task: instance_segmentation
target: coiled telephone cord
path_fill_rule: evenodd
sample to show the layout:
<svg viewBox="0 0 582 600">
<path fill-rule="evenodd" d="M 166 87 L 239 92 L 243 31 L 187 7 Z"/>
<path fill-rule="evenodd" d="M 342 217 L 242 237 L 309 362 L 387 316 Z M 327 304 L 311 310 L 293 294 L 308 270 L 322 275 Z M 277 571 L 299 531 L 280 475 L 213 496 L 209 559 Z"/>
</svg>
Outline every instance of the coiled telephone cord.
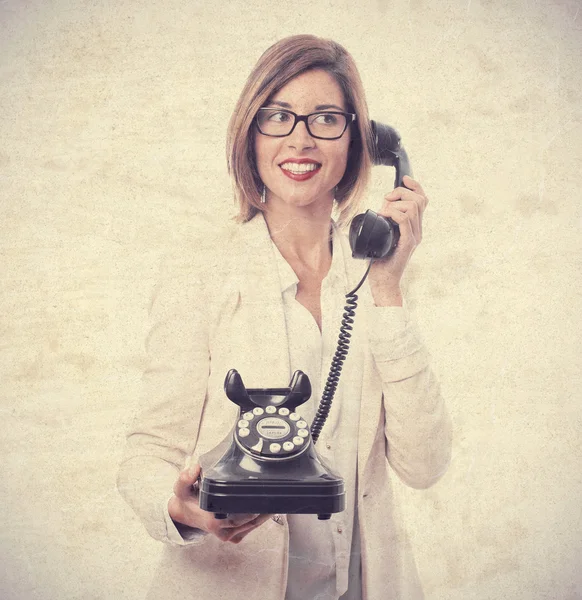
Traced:
<svg viewBox="0 0 582 600">
<path fill-rule="evenodd" d="M 373 263 L 375 259 L 372 258 L 363 277 L 356 287 L 350 292 L 346 294 L 346 304 L 344 308 L 344 313 L 342 318 L 336 351 L 332 360 L 330 370 L 318 409 L 311 426 L 311 435 L 313 443 L 316 443 L 330 411 L 332 403 L 339 381 L 343 364 L 347 356 L 353 327 L 355 313 L 358 297 L 356 292 L 358 291 L 366 279 Z"/>
</svg>

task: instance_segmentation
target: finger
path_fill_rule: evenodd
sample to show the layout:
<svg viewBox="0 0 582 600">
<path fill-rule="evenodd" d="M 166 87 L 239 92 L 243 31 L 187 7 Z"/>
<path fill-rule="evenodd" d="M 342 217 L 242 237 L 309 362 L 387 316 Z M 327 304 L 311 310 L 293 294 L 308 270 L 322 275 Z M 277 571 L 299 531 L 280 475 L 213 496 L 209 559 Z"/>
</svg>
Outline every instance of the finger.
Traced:
<svg viewBox="0 0 582 600">
<path fill-rule="evenodd" d="M 258 527 L 267 521 L 271 518 L 271 514 L 262 514 L 257 516 L 253 520 L 242 526 L 241 526 L 237 532 L 238 534 L 248 532 Z"/>
<path fill-rule="evenodd" d="M 415 192 L 402 187 L 398 187 L 384 197 L 385 200 L 390 202 L 403 201 L 414 201 L 418 205 L 420 210 L 424 211 L 428 203 L 428 199 L 426 197 Z"/>
<path fill-rule="evenodd" d="M 410 189 L 423 199 L 419 204 L 424 211 L 429 201 L 427 194 L 424 191 L 420 183 L 411 177 L 407 175 L 403 177 L 403 183 L 406 187 Z"/>
<path fill-rule="evenodd" d="M 403 184 L 408 188 L 421 195 L 427 197 L 420 183 L 411 177 L 406 174 L 403 178 Z"/>
<path fill-rule="evenodd" d="M 414 232 L 411 219 L 408 213 L 400 211 L 393 206 L 395 205 L 390 205 L 386 210 L 384 216 L 390 217 L 394 221 L 396 222 L 399 227 L 400 233 L 400 238 L 398 243 L 398 247 L 409 246 L 416 246 L 418 243 L 418 239 Z"/>
<path fill-rule="evenodd" d="M 397 210 L 404 213 L 411 213 L 415 215 L 420 214 L 420 208 L 416 202 L 412 200 L 402 200 L 397 202 L 393 202 L 389 200 L 386 200 L 378 214 L 382 214 L 382 211 L 390 209 Z"/>
<path fill-rule="evenodd" d="M 186 499 L 194 494 L 192 487 L 197 480 L 200 472 L 200 465 L 195 465 L 189 469 L 185 469 L 180 472 L 179 476 L 174 485 L 174 494 L 181 499 Z"/>
<path fill-rule="evenodd" d="M 422 234 L 422 212 L 417 203 L 413 201 L 404 201 L 392 202 L 387 201 L 379 212 L 383 216 L 388 217 L 392 217 L 392 211 L 397 211 L 408 215 L 410 219 L 412 230 L 416 238 L 420 241 Z"/>
<path fill-rule="evenodd" d="M 257 525 L 253 524 L 255 519 L 253 519 L 243 525 L 233 526 L 224 524 L 224 521 L 215 519 L 210 526 L 210 531 L 216 535 L 221 541 L 231 541 L 236 536 L 246 532 L 249 529 L 254 529 Z M 257 519 L 261 515 L 256 515 Z"/>
<path fill-rule="evenodd" d="M 229 516 L 226 520 L 219 520 L 220 528 L 235 528 L 243 526 L 255 520 L 260 515 L 256 514 L 237 514 Z"/>
<path fill-rule="evenodd" d="M 272 516 L 268 514 L 264 514 L 260 515 L 256 515 L 255 519 L 252 520 L 244 525 L 234 528 L 226 527 L 212 528 L 211 532 L 215 534 L 221 541 L 229 541 L 234 543 L 238 543 L 252 531 L 261 525 Z"/>
<path fill-rule="evenodd" d="M 272 517 L 268 514 L 266 515 L 260 515 L 250 523 L 242 527 L 233 535 L 229 541 L 236 544 L 243 540 L 246 536 L 256 529 Z"/>
</svg>

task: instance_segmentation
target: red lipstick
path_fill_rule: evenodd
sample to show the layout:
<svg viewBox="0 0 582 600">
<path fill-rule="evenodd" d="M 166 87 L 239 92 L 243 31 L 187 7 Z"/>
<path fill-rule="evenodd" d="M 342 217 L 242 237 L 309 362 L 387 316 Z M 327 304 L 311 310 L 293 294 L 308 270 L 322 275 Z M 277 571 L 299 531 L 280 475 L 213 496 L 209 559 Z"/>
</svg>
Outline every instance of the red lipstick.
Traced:
<svg viewBox="0 0 582 600">
<path fill-rule="evenodd" d="M 321 164 L 313 160 L 304 158 L 305 159 L 289 159 L 279 164 L 280 168 L 287 177 L 295 181 L 305 181 L 313 177 L 321 168 Z M 293 168 L 294 165 L 313 165 L 313 167 L 308 169 L 299 169 L 289 170 L 288 168 L 284 168 L 284 166 Z"/>
</svg>

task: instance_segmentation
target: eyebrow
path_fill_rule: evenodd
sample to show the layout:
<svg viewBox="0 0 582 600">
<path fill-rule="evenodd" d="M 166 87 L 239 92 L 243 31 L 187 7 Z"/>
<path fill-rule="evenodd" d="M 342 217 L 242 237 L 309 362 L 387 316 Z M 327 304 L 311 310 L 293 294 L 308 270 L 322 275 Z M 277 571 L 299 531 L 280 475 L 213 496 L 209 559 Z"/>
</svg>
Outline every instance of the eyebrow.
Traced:
<svg viewBox="0 0 582 600">
<path fill-rule="evenodd" d="M 346 110 L 334 104 L 323 104 L 315 106 L 314 110 L 316 111 L 332 109 L 342 112 Z M 291 104 L 283 101 L 275 101 L 273 100 L 266 103 L 269 105 L 275 105 L 279 106 L 283 108 L 290 109 L 292 108 Z"/>
</svg>

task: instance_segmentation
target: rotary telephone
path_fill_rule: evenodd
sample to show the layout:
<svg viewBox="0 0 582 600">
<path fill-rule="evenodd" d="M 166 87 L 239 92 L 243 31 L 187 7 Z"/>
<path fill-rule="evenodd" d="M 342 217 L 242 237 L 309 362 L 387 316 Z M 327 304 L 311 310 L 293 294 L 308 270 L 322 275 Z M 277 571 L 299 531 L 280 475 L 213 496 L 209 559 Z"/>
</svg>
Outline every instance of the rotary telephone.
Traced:
<svg viewBox="0 0 582 600">
<path fill-rule="evenodd" d="M 239 407 L 238 419 L 233 429 L 218 447 L 200 457 L 202 473 L 198 486 L 200 507 L 222 520 L 229 514 L 244 513 L 317 514 L 320 520 L 329 519 L 331 514 L 343 511 L 345 507 L 344 480 L 330 468 L 315 450 L 315 445 L 329 412 L 344 361 L 347 355 L 358 297 L 356 293 L 365 280 L 374 261 L 389 255 L 396 247 L 399 237 L 398 224 L 369 210 L 352 220 L 349 237 L 353 258 L 370 258 L 367 270 L 356 288 L 347 294 L 337 347 L 320 403 L 311 428 L 296 410 L 311 397 L 311 384 L 306 374 L 296 370 L 287 388 L 246 388 L 240 375 L 234 368 L 226 376 L 224 386 L 226 396 Z M 400 144 L 400 136 L 392 127 L 371 121 L 374 138 L 374 164 L 395 166 L 395 187 L 401 186 L 404 175 L 412 175 L 407 153 Z"/>
</svg>

